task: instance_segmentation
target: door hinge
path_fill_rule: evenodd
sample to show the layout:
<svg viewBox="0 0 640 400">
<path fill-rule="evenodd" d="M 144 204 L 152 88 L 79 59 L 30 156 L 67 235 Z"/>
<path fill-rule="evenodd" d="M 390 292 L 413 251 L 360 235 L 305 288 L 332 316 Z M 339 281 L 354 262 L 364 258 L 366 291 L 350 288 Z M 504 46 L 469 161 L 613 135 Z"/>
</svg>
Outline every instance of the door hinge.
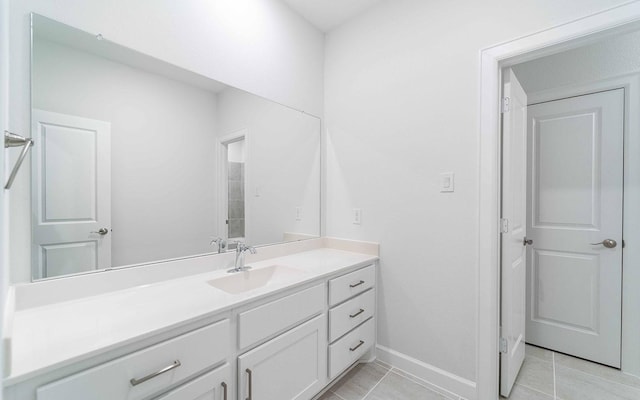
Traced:
<svg viewBox="0 0 640 400">
<path fill-rule="evenodd" d="M 501 108 L 502 113 L 506 113 L 510 111 L 510 98 L 508 97 L 504 97 L 503 99 L 502 97 Z"/>
<path fill-rule="evenodd" d="M 501 233 L 505 233 L 509 232 L 509 220 L 506 218 L 501 218 L 500 221 L 500 231 Z"/>
<path fill-rule="evenodd" d="M 502 337 L 501 336 L 499 343 L 499 352 L 503 354 L 507 354 L 508 352 L 508 340 Z"/>
</svg>

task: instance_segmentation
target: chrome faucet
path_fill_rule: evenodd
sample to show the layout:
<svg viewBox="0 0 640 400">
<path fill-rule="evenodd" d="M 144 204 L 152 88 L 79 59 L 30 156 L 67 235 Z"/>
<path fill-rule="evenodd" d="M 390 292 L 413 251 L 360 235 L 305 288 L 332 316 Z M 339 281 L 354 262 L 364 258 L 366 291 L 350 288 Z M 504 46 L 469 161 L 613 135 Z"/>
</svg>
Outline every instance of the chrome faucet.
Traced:
<svg viewBox="0 0 640 400">
<path fill-rule="evenodd" d="M 249 270 L 252 267 L 244 265 L 245 252 L 248 251 L 252 254 L 256 254 L 257 250 L 252 246 L 248 246 L 244 243 L 239 241 L 236 244 L 236 249 L 235 268 L 228 271 L 229 273 L 245 271 Z"/>
<path fill-rule="evenodd" d="M 210 245 L 214 244 L 215 243 L 217 247 L 217 250 L 219 254 L 225 252 L 226 252 L 227 241 L 222 238 L 218 237 L 216 238 L 211 240 Z"/>
</svg>

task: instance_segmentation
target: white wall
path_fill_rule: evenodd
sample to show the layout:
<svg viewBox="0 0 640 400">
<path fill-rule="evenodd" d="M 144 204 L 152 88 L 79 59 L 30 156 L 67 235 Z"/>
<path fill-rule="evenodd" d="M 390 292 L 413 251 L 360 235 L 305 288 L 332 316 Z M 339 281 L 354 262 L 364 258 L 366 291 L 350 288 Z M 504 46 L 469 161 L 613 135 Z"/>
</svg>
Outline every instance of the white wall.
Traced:
<svg viewBox="0 0 640 400">
<path fill-rule="evenodd" d="M 575 85 L 593 82 L 621 75 L 640 71 L 640 32 L 632 32 L 615 36 L 597 43 L 530 61 L 513 67 L 515 73 L 523 87 L 528 94 L 569 85 Z"/>
<path fill-rule="evenodd" d="M 0 337 L 3 337 L 4 327 L 5 303 L 6 293 L 9 281 L 8 254 L 8 248 L 6 239 L 8 230 L 8 211 L 5 202 L 4 177 L 5 179 L 5 151 L 2 147 L 0 150 L 0 222 Z M 0 131 L 4 132 L 5 129 L 9 129 L 8 113 L 9 87 L 8 71 L 9 63 L 9 34 L 9 4 L 8 0 L 0 0 Z M 4 361 L 4 346 L 0 346 L 0 359 Z M 3 368 L 5 364 L 0 362 L 0 376 L 4 376 Z M 0 393 L 0 400 L 2 399 L 2 393 Z"/>
<path fill-rule="evenodd" d="M 28 12 L 35 12 L 91 33 L 100 33 L 107 39 L 203 75 L 318 115 L 322 115 L 323 34 L 279 0 L 218 0 L 202 1 L 140 0 L 136 1 L 120 0 L 101 1 L 97 0 L 11 0 L 11 32 L 13 68 L 20 68 L 28 75 Z M 25 90 L 21 98 L 28 94 Z"/>
<path fill-rule="evenodd" d="M 479 51 L 484 48 L 576 19 L 626 2 L 622 0 L 576 0 L 561 2 L 550 0 L 505 2 L 395 0 L 382 3 L 365 14 L 329 33 L 326 40 L 325 67 L 325 122 L 328 132 L 327 165 L 327 235 L 378 241 L 381 245 L 381 279 L 379 287 L 378 341 L 381 345 L 466 380 L 476 380 L 478 194 Z M 455 172 L 455 193 L 440 193 L 438 185 L 440 172 Z M 362 208 L 362 225 L 352 225 L 350 213 L 353 207 Z"/>
<path fill-rule="evenodd" d="M 35 12 L 83 30 L 94 33 L 100 33 L 107 39 L 206 76 L 318 115 L 323 112 L 323 51 L 324 35 L 278 0 L 215 0 L 204 2 L 193 0 L 177 2 L 172 1 L 143 0 L 132 2 L 125 0 L 100 1 L 72 0 L 49 1 L 44 0 L 9 0 L 10 45 L 9 66 L 10 72 L 10 105 L 11 126 L 14 131 L 27 135 L 30 129 L 29 76 L 29 12 Z M 30 240 L 30 230 L 17 229 L 12 231 L 11 242 L 24 243 Z M 28 179 L 24 179 L 15 185 L 17 192 L 27 190 Z M 13 282 L 25 280 L 27 276 L 12 277 Z"/>
<path fill-rule="evenodd" d="M 216 146 L 215 123 L 216 97 L 214 93 L 56 43 L 39 39 L 34 41 L 33 108 L 110 122 L 111 126 L 111 160 L 112 264 L 118 266 L 211 252 L 210 237 L 218 236 L 216 206 Z M 12 258 L 16 278 L 29 269 L 27 261 L 30 255 L 17 251 L 29 246 L 20 245 Z M 28 224 L 28 213 L 22 220 Z M 29 202 L 28 192 L 23 202 Z"/>
<path fill-rule="evenodd" d="M 228 88 L 218 93 L 217 110 L 217 133 L 221 138 L 246 129 L 245 192 L 245 239 L 248 244 L 263 244 L 283 241 L 285 232 L 305 234 L 317 236 L 320 229 L 320 119 L 233 88 Z M 302 207 L 301 221 L 296 220 L 296 207 Z"/>
</svg>

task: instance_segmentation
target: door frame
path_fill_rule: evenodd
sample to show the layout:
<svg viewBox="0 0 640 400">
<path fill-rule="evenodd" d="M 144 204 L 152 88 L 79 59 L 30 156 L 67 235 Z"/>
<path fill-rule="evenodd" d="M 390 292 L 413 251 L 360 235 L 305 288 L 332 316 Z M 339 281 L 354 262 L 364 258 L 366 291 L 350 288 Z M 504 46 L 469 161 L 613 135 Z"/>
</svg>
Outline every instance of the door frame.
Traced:
<svg viewBox="0 0 640 400">
<path fill-rule="evenodd" d="M 476 399 L 498 399 L 499 387 L 499 361 L 500 253 L 499 229 L 501 152 L 500 154 L 500 105 L 502 73 L 503 68 L 584 45 L 611 35 L 640 29 L 640 2 L 632 2 L 530 35 L 480 50 L 479 137 L 479 159 L 478 163 L 479 179 L 479 215 L 477 289 L 478 297 L 477 312 Z M 625 206 L 624 213 L 626 222 L 632 217 L 634 222 L 625 224 L 624 236 L 627 243 L 640 241 L 640 233 L 634 234 L 627 226 L 640 223 L 638 212 L 629 213 L 629 204 L 640 203 L 640 173 L 630 173 L 635 168 L 640 170 L 640 160 L 627 157 L 635 152 L 640 155 L 640 146 L 637 136 L 634 142 L 625 141 Z M 629 293 L 628 287 L 640 287 L 640 271 L 624 271 L 623 286 L 623 332 L 623 349 L 627 356 L 622 359 L 623 370 L 640 374 L 640 356 L 640 343 L 631 343 L 625 332 L 632 328 L 640 331 L 640 318 L 633 318 L 626 306 L 630 303 L 624 293 Z M 632 265 L 640 260 L 640 254 L 635 254 L 628 248 L 623 256 L 623 265 Z"/>
</svg>

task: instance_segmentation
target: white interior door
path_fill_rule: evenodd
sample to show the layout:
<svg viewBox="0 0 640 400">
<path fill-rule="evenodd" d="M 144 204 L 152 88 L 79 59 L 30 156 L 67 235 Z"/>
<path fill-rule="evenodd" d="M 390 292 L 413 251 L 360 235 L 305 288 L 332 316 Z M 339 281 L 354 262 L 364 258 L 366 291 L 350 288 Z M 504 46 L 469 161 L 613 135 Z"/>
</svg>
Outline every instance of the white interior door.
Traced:
<svg viewBox="0 0 640 400">
<path fill-rule="evenodd" d="M 619 89 L 538 104 L 529 107 L 530 174 L 528 187 L 531 200 L 528 211 L 529 226 L 528 236 L 535 242 L 528 258 L 527 311 L 527 342 L 615 367 L 620 367 L 621 331 L 622 237 L 624 89 Z M 601 245 L 607 239 L 614 240 Z"/>
<path fill-rule="evenodd" d="M 501 280 L 501 358 L 500 391 L 503 396 L 509 395 L 524 360 L 525 352 L 525 296 L 526 274 L 526 247 L 523 243 L 526 232 L 526 191 L 527 99 L 526 94 L 511 69 L 504 71 L 504 97 L 502 143 L 502 193 Z"/>
<path fill-rule="evenodd" d="M 110 162 L 110 123 L 40 110 L 32 110 L 32 133 L 34 140 L 32 163 L 32 194 L 33 236 L 32 260 L 35 278 L 43 278 L 111 267 L 111 193 Z"/>
</svg>

